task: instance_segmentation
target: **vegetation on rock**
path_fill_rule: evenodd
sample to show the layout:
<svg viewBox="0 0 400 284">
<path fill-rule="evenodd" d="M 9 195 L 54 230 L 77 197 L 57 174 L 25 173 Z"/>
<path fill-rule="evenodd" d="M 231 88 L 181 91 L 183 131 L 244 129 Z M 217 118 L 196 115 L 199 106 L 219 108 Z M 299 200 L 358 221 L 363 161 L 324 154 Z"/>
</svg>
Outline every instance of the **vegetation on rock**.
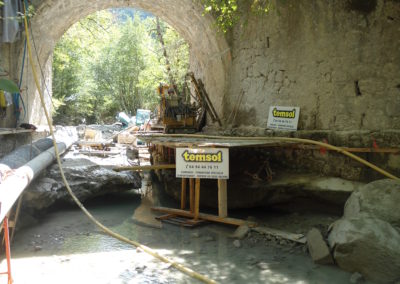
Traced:
<svg viewBox="0 0 400 284">
<path fill-rule="evenodd" d="M 240 4 L 249 5 L 252 12 L 256 14 L 261 14 L 269 12 L 272 7 L 271 0 L 242 0 L 244 1 L 236 0 L 200 0 L 204 7 L 206 13 L 211 13 L 215 16 L 217 25 L 221 31 L 225 33 L 239 21 L 241 17 L 241 9 L 238 7 Z"/>
</svg>

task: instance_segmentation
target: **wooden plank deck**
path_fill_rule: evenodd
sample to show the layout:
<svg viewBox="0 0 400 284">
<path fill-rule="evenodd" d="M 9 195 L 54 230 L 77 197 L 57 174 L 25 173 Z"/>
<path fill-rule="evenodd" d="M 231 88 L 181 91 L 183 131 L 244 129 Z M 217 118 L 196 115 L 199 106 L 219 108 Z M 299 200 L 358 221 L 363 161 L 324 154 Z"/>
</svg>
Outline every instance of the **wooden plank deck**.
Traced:
<svg viewBox="0 0 400 284">
<path fill-rule="evenodd" d="M 298 142 L 278 141 L 272 137 L 268 140 L 269 136 L 259 140 L 254 137 L 236 137 L 240 139 L 222 136 L 211 138 L 196 137 L 192 135 L 180 134 L 182 135 L 158 134 L 151 133 L 149 134 L 139 134 L 138 137 L 148 143 L 165 146 L 171 148 L 185 147 L 194 148 L 204 148 L 211 147 L 209 148 L 219 147 L 223 148 L 242 147 L 277 147 L 298 149 L 305 150 L 319 150 L 323 148 L 327 151 L 333 151 L 332 149 L 324 148 L 320 146 L 307 144 Z M 354 153 L 375 153 L 400 154 L 400 147 L 385 147 L 381 148 L 365 147 L 338 147 L 339 149 Z"/>
<path fill-rule="evenodd" d="M 224 148 L 239 147 L 265 146 L 270 147 L 292 145 L 299 144 L 294 142 L 288 142 L 278 141 L 274 140 L 268 141 L 264 139 L 256 140 L 258 139 L 247 139 L 235 140 L 231 138 L 222 136 L 218 138 L 200 138 L 189 135 L 181 134 L 183 135 L 156 134 L 138 134 L 138 138 L 147 142 L 156 145 L 160 145 L 172 148 L 182 147 L 197 148 L 203 148 L 210 147 L 208 148 L 220 147 Z"/>
<path fill-rule="evenodd" d="M 0 135 L 6 135 L 15 134 L 26 133 L 30 133 L 34 131 L 35 130 L 29 129 L 23 129 L 7 128 L 0 128 Z"/>
</svg>

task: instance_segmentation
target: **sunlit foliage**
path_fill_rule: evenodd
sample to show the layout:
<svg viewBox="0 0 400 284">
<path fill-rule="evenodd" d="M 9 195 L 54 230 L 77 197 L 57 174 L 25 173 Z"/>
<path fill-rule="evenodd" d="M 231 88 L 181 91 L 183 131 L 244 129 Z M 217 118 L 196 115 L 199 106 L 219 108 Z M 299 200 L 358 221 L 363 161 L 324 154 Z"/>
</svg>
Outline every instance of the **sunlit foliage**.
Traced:
<svg viewBox="0 0 400 284">
<path fill-rule="evenodd" d="M 78 124 L 84 120 L 88 123 L 114 123 L 117 112 L 123 111 L 133 116 L 138 108 L 154 109 L 159 102 L 156 90 L 159 83 L 169 83 L 161 48 L 157 38 L 154 34 L 155 26 L 155 19 L 150 15 L 127 9 L 116 9 L 107 11 L 101 11 L 82 20 L 71 27 L 59 41 L 54 51 L 53 68 L 53 96 L 56 100 L 56 111 L 53 115 L 56 123 L 71 124 Z M 188 70 L 188 46 L 174 30 L 167 25 L 163 23 L 165 40 L 170 54 L 170 59 L 175 79 L 181 83 Z"/>
<path fill-rule="evenodd" d="M 212 13 L 216 19 L 217 26 L 219 27 L 221 31 L 225 33 L 239 21 L 241 16 L 241 12 L 239 8 L 240 0 L 200 0 L 204 7 L 206 13 Z M 271 0 L 242 0 L 243 7 L 249 6 L 252 12 L 257 14 L 261 14 L 269 12 L 271 10 L 272 6 Z"/>
</svg>

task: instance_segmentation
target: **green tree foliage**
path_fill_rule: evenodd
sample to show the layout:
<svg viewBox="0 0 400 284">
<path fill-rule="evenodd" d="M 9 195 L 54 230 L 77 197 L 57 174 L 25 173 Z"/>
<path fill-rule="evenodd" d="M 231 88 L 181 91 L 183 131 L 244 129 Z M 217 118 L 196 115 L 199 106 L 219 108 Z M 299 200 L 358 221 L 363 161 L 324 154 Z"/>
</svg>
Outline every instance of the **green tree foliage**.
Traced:
<svg viewBox="0 0 400 284">
<path fill-rule="evenodd" d="M 239 20 L 239 16 L 237 4 L 237 0 L 201 0 L 205 7 L 205 12 L 210 13 L 210 12 L 215 15 L 217 24 L 220 29 L 225 32 L 235 24 Z"/>
<path fill-rule="evenodd" d="M 82 20 L 71 27 L 64 35 L 57 44 L 53 56 L 53 100 L 56 107 L 53 114 L 55 123 L 63 123 L 74 124 L 81 123 L 83 119 L 94 122 L 96 116 L 94 112 L 98 101 L 91 93 L 92 89 L 96 89 L 96 83 L 93 79 L 91 71 L 91 65 L 99 59 L 101 46 L 110 39 L 113 24 L 112 15 L 103 11 L 92 15 Z"/>
<path fill-rule="evenodd" d="M 57 114 L 61 116 L 76 116 L 78 110 L 71 106 L 77 101 L 79 88 L 81 83 L 79 74 L 82 74 L 82 68 L 80 64 L 80 59 L 81 55 L 79 52 L 80 47 L 77 41 L 73 41 L 66 37 L 63 37 L 59 43 L 54 53 L 53 62 L 53 86 L 54 102 L 57 109 Z"/>
<path fill-rule="evenodd" d="M 185 79 L 186 74 L 189 67 L 189 46 L 185 41 L 177 32 L 164 22 L 161 22 L 161 28 L 163 35 L 166 50 L 170 62 L 170 66 L 172 74 L 175 80 L 179 90 L 182 90 Z M 156 40 L 157 55 L 160 59 L 163 77 L 162 76 L 162 81 L 170 84 L 167 74 L 166 66 L 166 58 L 162 54 L 163 48 L 158 38 L 156 31 L 156 24 L 154 21 L 154 29 L 152 29 L 152 37 L 157 39 Z"/>
<path fill-rule="evenodd" d="M 120 110 L 129 114 L 136 111 L 136 109 L 141 107 L 142 103 L 141 95 L 139 92 L 139 77 L 141 72 L 145 67 L 142 43 L 146 34 L 143 26 L 137 18 L 132 21 L 130 18 L 121 28 L 121 34 L 101 50 L 101 56 L 97 62 L 92 66 L 92 69 L 97 86 L 97 92 L 101 92 L 106 97 L 112 95 L 117 103 Z"/>
<path fill-rule="evenodd" d="M 72 26 L 59 42 L 54 50 L 53 69 L 53 96 L 56 100 L 57 109 L 53 116 L 56 123 L 73 124 L 81 123 L 84 118 L 87 123 L 111 123 L 115 121 L 115 115 L 121 110 L 133 116 L 138 108 L 154 109 L 159 102 L 158 95 L 156 89 L 159 83 L 168 83 L 168 78 L 159 42 L 154 34 L 155 24 L 155 19 L 147 14 L 134 13 L 127 11 L 115 10 L 104 11 L 94 14 Z M 171 53 L 172 69 L 180 86 L 188 69 L 188 46 L 171 27 L 163 23 L 166 44 Z"/>
<path fill-rule="evenodd" d="M 251 11 L 257 14 L 261 14 L 269 12 L 272 7 L 271 0 L 212 0 L 200 0 L 204 7 L 206 13 L 211 13 L 215 16 L 217 25 L 221 31 L 225 33 L 239 21 L 241 17 L 241 12 L 238 7 L 241 3 L 243 7 L 250 6 Z"/>
</svg>

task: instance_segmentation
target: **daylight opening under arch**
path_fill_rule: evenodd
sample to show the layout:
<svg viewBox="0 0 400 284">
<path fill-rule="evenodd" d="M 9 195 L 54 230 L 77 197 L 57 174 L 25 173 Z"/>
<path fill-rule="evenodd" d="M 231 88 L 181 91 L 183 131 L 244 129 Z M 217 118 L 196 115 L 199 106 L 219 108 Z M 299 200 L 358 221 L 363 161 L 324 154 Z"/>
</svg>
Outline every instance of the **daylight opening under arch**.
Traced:
<svg viewBox="0 0 400 284">
<path fill-rule="evenodd" d="M 54 109 L 53 114 L 54 123 L 68 125 L 103 123 L 113 123 L 117 113 L 122 112 L 130 116 L 135 115 L 137 109 L 146 109 L 153 110 L 159 105 L 160 99 L 156 90 L 159 84 L 176 85 L 177 90 L 186 91 L 185 84 L 185 76 L 189 70 L 189 47 L 185 40 L 171 27 L 166 23 L 149 13 L 130 8 L 119 8 L 100 11 L 94 13 L 74 24 L 62 37 L 56 45 L 53 55 L 53 79 L 52 84 Z"/>
<path fill-rule="evenodd" d="M 162 1 L 151 0 L 109 1 L 80 1 L 76 0 L 66 1 L 55 1 L 45 0 L 40 3 L 32 20 L 32 32 L 36 42 L 38 53 L 38 61 L 43 67 L 44 78 L 41 83 L 44 90 L 45 83 L 51 91 L 52 75 L 52 62 L 54 49 L 64 33 L 74 24 L 94 13 L 108 9 L 124 8 L 128 7 L 145 11 L 144 13 L 151 13 L 167 23 L 187 42 L 189 50 L 189 70 L 195 73 L 196 77 L 202 79 L 214 105 L 217 111 L 222 111 L 222 101 L 227 89 L 226 83 L 228 76 L 228 71 L 231 58 L 229 49 L 223 34 L 219 33 L 215 26 L 214 19 L 209 15 L 203 15 L 204 8 L 196 2 L 191 0 L 175 1 L 170 0 Z M 35 99 L 29 103 L 32 110 L 28 121 L 38 124 L 45 124 L 44 115 L 41 109 L 35 86 L 31 74 L 28 73 L 28 90 L 27 95 Z M 50 96 L 46 96 L 48 105 L 50 106 Z"/>
</svg>

